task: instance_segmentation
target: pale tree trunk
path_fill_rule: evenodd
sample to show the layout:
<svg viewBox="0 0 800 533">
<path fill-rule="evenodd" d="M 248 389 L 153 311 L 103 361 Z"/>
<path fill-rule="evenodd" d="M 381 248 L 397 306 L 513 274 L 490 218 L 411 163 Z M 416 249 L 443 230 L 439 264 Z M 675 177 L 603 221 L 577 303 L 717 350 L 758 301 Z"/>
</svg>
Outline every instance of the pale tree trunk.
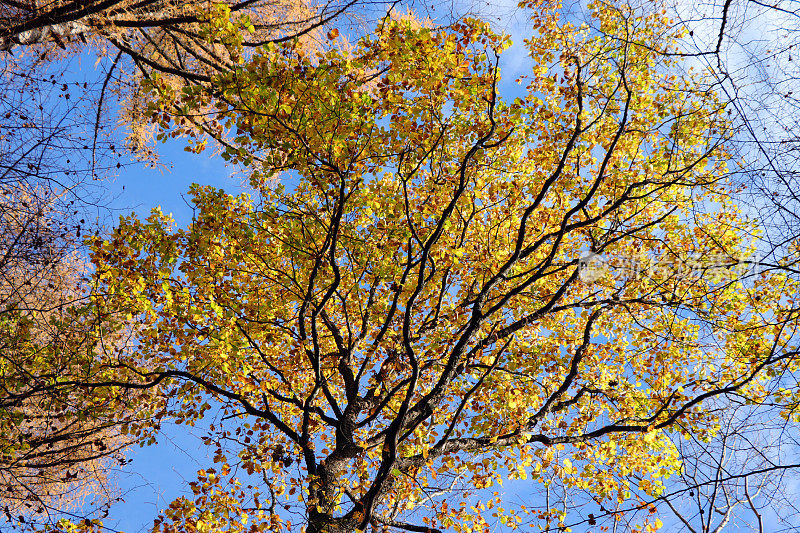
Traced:
<svg viewBox="0 0 800 533">
<path fill-rule="evenodd" d="M 17 45 L 26 46 L 48 43 L 51 42 L 63 47 L 66 43 L 82 37 L 89 31 L 89 27 L 83 21 L 70 21 L 22 31 L 10 36 L 0 37 L 0 50 L 5 51 L 10 51 Z"/>
</svg>

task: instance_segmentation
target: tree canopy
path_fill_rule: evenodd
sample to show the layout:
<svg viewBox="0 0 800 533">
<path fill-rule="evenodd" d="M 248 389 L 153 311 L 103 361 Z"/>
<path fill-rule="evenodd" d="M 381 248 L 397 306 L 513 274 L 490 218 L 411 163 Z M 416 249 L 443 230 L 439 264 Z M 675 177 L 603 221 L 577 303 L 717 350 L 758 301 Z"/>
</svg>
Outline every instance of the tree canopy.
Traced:
<svg viewBox="0 0 800 533">
<path fill-rule="evenodd" d="M 508 102 L 498 92 L 499 58 L 510 42 L 480 20 L 468 18 L 437 28 L 408 17 L 388 17 L 350 49 L 308 50 L 291 41 L 267 43 L 234 68 L 213 75 L 211 92 L 200 85 L 176 86 L 155 72 L 143 84 L 150 118 L 165 132 L 193 133 L 192 114 L 213 111 L 212 125 L 231 136 L 221 156 L 248 169 L 251 193 L 235 196 L 210 187 L 193 186 L 194 221 L 182 230 L 157 209 L 146 220 L 125 216 L 110 235 L 91 238 L 91 301 L 74 312 L 96 339 L 134 339 L 93 345 L 79 373 L 52 385 L 81 387 L 105 414 L 129 396 L 117 421 L 132 440 L 154 440 L 165 420 L 192 425 L 216 413 L 204 441 L 215 453 L 186 496 L 174 500 L 155 521 L 155 532 L 236 531 L 489 531 L 497 522 L 509 528 L 563 530 L 569 527 L 611 526 L 633 509 L 653 509 L 625 525 L 628 531 L 655 531 L 661 522 L 651 503 L 682 468 L 682 438 L 710 441 L 724 422 L 712 402 L 777 406 L 787 424 L 798 422 L 795 280 L 787 267 L 752 271 L 759 229 L 734 202 L 739 186 L 729 179 L 731 129 L 725 102 L 710 90 L 702 72 L 687 72 L 674 52 L 682 33 L 661 9 L 592 1 L 583 24 L 565 15 L 556 0 L 524 1 L 534 31 L 526 43 L 534 63 L 522 96 Z M 242 49 L 247 20 L 220 8 L 204 34 L 234 58 Z M 498 488 L 506 481 L 524 489 L 525 503 L 511 504 Z M 100 528 L 99 520 L 57 527 Z"/>
</svg>

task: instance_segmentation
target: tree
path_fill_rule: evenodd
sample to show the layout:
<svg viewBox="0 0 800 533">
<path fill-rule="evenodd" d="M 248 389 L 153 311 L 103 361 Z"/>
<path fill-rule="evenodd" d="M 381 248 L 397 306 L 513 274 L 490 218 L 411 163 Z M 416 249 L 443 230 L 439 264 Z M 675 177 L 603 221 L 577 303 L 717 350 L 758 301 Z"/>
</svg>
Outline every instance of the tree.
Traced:
<svg viewBox="0 0 800 533">
<path fill-rule="evenodd" d="M 192 497 L 177 498 L 156 521 L 157 531 L 288 530 L 303 524 L 308 532 L 488 530 L 491 521 L 561 530 L 576 512 L 588 525 L 623 519 L 624 506 L 661 495 L 666 477 L 680 471 L 681 455 L 671 436 L 710 440 L 719 429 L 719 414 L 703 409 L 710 401 L 735 396 L 755 404 L 779 403 L 786 421 L 797 422 L 796 314 L 790 300 L 798 285 L 785 271 L 766 271 L 743 281 L 737 270 L 753 251 L 748 239 L 758 230 L 739 212 L 727 174 L 725 105 L 696 77 L 677 74 L 676 39 L 664 13 L 597 1 L 590 6 L 594 28 L 561 19 L 557 2 L 527 1 L 535 30 L 528 44 L 535 62 L 525 97 L 506 104 L 497 93 L 497 57 L 509 43 L 476 19 L 433 30 L 409 20 L 387 20 L 349 51 L 332 50 L 310 55 L 288 44 L 268 43 L 239 67 L 214 77 L 215 94 L 187 88 L 178 92 L 156 75 L 147 80 L 153 119 L 166 129 L 185 127 L 170 110 L 217 109 L 219 127 L 233 130 L 235 143 L 224 147 L 224 158 L 250 167 L 253 195 L 231 196 L 210 187 L 192 188 L 196 219 L 180 231 L 158 209 L 146 220 L 126 216 L 110 237 L 93 240 L 94 294 L 87 316 L 105 317 L 98 334 L 136 322 L 140 337 L 135 351 L 100 355 L 91 363 L 101 389 L 147 388 L 162 404 L 124 427 L 135 438 L 151 437 L 165 416 L 190 425 L 219 409 L 205 442 L 215 450 L 215 465 L 199 471 Z M 511 507 L 494 488 L 505 480 L 523 480 L 542 497 Z M 236 54 L 240 32 L 221 11 L 214 36 Z M 660 523 L 654 516 L 627 528 L 653 531 Z M 277 176 L 297 181 L 292 187 L 273 186 Z"/>
<path fill-rule="evenodd" d="M 14 189 L 4 188 L 0 203 L 0 241 L 3 253 L 0 263 L 0 452 L 0 505 L 7 520 L 24 522 L 27 518 L 72 510 L 91 497 L 102 511 L 115 497 L 106 482 L 108 470 L 124 458 L 120 453 L 131 441 L 118 432 L 117 419 L 126 417 L 119 398 L 102 400 L 101 395 L 85 395 L 86 390 L 72 385 L 60 385 L 59 381 L 89 377 L 83 369 L 91 367 L 96 336 L 87 331 L 88 322 L 76 313 L 83 298 L 80 276 L 84 268 L 68 239 L 53 234 L 63 230 L 58 210 L 43 201 L 38 190 L 25 194 L 24 185 Z M 110 337 L 101 339 L 106 343 L 115 341 Z M 123 396 L 130 397 L 135 393 L 128 391 Z"/>
<path fill-rule="evenodd" d="M 64 50 L 80 50 L 91 44 L 101 48 L 109 46 L 130 57 L 139 68 L 173 75 L 188 82 L 209 81 L 212 73 L 229 69 L 236 59 L 224 56 L 224 51 L 211 46 L 203 34 L 210 10 L 223 9 L 246 19 L 247 38 L 242 43 L 248 46 L 256 46 L 271 41 L 291 40 L 313 32 L 354 5 L 355 1 L 339 5 L 330 4 L 317 6 L 279 0 L 262 1 L 220 2 L 212 6 L 198 3 L 162 1 L 133 2 L 125 0 L 82 2 L 69 1 L 50 3 L 5 1 L 0 4 L 0 42 L 3 50 L 11 51 L 19 46 L 31 48 L 44 59 L 50 54 L 56 55 L 54 44 Z"/>
</svg>

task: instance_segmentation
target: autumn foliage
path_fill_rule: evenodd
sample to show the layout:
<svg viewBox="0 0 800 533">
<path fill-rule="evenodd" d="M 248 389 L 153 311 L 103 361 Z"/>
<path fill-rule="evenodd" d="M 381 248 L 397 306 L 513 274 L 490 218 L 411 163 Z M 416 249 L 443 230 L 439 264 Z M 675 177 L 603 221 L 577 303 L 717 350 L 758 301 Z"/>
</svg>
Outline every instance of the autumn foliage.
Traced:
<svg viewBox="0 0 800 533">
<path fill-rule="evenodd" d="M 218 189 L 195 186 L 191 192 L 196 215 L 191 226 L 179 230 L 157 209 L 145 220 L 126 216 L 110 236 L 92 240 L 93 315 L 105 318 L 98 335 L 136 324 L 136 349 L 97 355 L 94 364 L 112 389 L 141 388 L 142 418 L 123 427 L 135 439 L 155 438 L 161 419 L 193 424 L 210 413 L 218 414 L 204 442 L 214 450 L 214 463 L 199 472 L 191 495 L 175 500 L 156 521 L 156 531 L 415 531 L 487 531 L 498 522 L 510 528 L 556 529 L 578 524 L 606 526 L 661 494 L 666 479 L 681 469 L 681 457 L 669 437 L 712 438 L 719 426 L 704 402 L 734 395 L 752 402 L 785 401 L 787 418 L 797 417 L 791 386 L 774 396 L 774 386 L 799 364 L 792 344 L 796 315 L 782 295 L 794 285 L 779 271 L 743 276 L 740 259 L 751 256 L 755 228 L 730 200 L 736 189 L 727 179 L 725 107 L 698 75 L 687 74 L 669 54 L 680 35 L 663 12 L 593 1 L 587 25 L 562 19 L 557 2 L 526 1 L 534 30 L 527 43 L 534 62 L 523 97 L 505 102 L 498 93 L 499 57 L 510 42 L 473 18 L 440 29 L 389 17 L 352 48 L 310 53 L 288 42 L 263 46 L 250 60 L 214 79 L 215 92 L 176 87 L 155 75 L 143 89 L 151 91 L 150 115 L 167 132 L 190 127 L 174 110 L 214 109 L 218 126 L 233 133 L 223 157 L 248 169 L 252 193 L 233 197 Z M 620 259 L 585 276 L 587 254 Z M 503 481 L 531 496 L 516 505 L 503 498 Z M 660 526 L 657 514 L 647 514 L 627 530 L 650 531 Z"/>
</svg>

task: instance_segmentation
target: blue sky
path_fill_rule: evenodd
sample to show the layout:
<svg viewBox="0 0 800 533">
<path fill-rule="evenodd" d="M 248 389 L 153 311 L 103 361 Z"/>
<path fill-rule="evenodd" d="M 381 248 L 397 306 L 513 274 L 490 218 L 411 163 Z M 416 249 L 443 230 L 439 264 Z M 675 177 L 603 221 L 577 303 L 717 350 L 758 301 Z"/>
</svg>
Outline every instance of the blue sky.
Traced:
<svg viewBox="0 0 800 533">
<path fill-rule="evenodd" d="M 191 184 L 195 183 L 222 188 L 227 192 L 237 194 L 244 190 L 239 179 L 231 176 L 231 170 L 222 159 L 213 155 L 210 151 L 198 155 L 183 151 L 184 141 L 178 139 L 157 145 L 159 164 L 156 168 L 151 168 L 143 164 L 137 163 L 123 169 L 121 173 L 109 182 L 109 192 L 112 199 L 111 207 L 114 218 L 123 214 L 135 213 L 141 217 L 146 217 L 154 207 L 161 207 L 163 212 L 172 214 L 178 227 L 184 227 L 191 221 L 192 213 L 188 192 Z"/>
</svg>

